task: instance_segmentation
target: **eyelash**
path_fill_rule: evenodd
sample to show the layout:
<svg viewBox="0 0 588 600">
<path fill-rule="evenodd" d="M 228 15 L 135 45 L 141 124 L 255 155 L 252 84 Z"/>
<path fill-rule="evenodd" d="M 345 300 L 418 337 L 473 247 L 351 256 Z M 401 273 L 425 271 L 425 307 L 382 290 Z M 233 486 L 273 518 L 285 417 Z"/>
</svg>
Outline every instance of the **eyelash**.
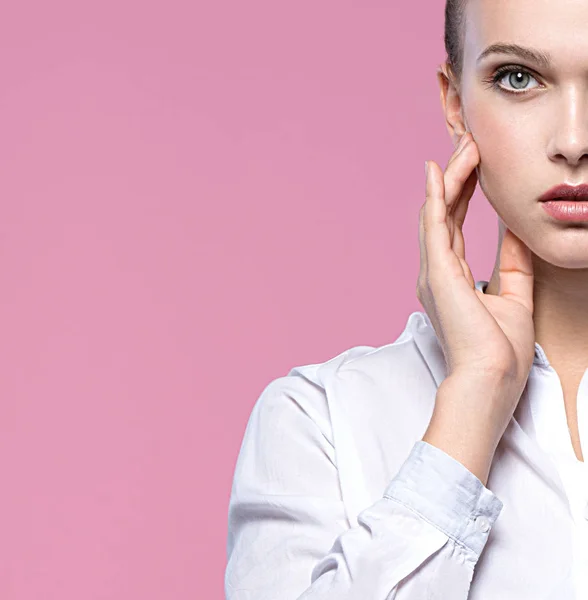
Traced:
<svg viewBox="0 0 588 600">
<path fill-rule="evenodd" d="M 519 91 L 515 91 L 502 87 L 498 82 L 507 74 L 514 72 L 521 72 L 529 75 L 536 80 L 538 79 L 527 69 L 523 67 L 515 65 L 506 65 L 498 68 L 492 76 L 484 80 L 487 83 L 493 88 L 512 95 L 524 95 L 529 93 L 535 88 L 531 88 L 527 90 Z"/>
</svg>

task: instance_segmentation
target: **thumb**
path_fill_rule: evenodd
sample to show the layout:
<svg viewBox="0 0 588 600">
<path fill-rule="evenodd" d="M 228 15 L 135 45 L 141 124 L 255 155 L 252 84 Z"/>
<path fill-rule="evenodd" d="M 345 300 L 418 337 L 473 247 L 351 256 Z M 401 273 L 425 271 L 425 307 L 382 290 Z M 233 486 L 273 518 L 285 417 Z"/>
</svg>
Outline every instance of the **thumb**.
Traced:
<svg viewBox="0 0 588 600">
<path fill-rule="evenodd" d="M 506 227 L 501 247 L 499 271 L 499 296 L 514 300 L 526 308 L 533 314 L 533 295 L 534 281 L 531 251 L 510 229 Z"/>
</svg>

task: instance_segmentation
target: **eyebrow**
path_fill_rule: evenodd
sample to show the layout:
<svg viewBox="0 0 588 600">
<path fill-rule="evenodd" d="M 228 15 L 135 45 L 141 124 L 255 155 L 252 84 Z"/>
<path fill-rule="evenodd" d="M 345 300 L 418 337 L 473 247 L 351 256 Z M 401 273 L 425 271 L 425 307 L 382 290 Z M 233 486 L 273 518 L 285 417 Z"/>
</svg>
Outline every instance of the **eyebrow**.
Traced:
<svg viewBox="0 0 588 600">
<path fill-rule="evenodd" d="M 551 56 L 549 53 L 515 44 L 511 43 L 496 43 L 487 47 L 478 57 L 476 61 L 478 63 L 491 54 L 505 54 L 516 55 L 522 58 L 536 63 L 545 68 L 549 67 L 551 63 Z"/>
</svg>

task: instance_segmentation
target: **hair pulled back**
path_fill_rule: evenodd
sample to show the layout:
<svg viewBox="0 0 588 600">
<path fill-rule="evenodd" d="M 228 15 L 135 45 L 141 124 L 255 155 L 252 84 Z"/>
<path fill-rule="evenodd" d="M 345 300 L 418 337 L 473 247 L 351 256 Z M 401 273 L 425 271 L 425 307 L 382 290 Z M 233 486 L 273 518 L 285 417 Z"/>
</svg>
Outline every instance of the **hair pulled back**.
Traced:
<svg viewBox="0 0 588 600">
<path fill-rule="evenodd" d="M 446 0 L 445 13 L 445 23 L 444 40 L 447 57 L 446 61 L 450 71 L 457 83 L 461 82 L 463 62 L 463 49 L 464 45 L 463 36 L 465 29 L 465 12 L 466 0 Z"/>
</svg>

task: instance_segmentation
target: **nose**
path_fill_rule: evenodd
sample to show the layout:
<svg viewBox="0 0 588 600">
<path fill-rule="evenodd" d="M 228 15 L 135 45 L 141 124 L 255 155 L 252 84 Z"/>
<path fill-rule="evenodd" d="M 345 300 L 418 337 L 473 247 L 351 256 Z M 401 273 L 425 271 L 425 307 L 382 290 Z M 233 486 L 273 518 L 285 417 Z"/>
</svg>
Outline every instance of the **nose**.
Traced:
<svg viewBox="0 0 588 600">
<path fill-rule="evenodd" d="M 577 88 L 564 91 L 559 99 L 560 104 L 557 108 L 557 116 L 553 122 L 554 127 L 553 134 L 548 147 L 549 158 L 554 161 L 564 161 L 571 166 L 577 166 L 581 161 L 588 162 L 588 92 L 584 92 Z"/>
</svg>

